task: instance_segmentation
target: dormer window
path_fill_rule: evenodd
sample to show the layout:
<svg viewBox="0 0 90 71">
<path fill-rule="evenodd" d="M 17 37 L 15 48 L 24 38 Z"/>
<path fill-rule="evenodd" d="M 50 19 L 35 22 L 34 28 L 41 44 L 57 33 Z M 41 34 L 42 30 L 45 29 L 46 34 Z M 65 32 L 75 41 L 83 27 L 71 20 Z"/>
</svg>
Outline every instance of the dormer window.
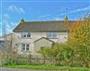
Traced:
<svg viewBox="0 0 90 71">
<path fill-rule="evenodd" d="M 31 33 L 30 32 L 26 33 L 27 32 L 21 34 L 22 39 L 23 38 L 31 38 Z"/>
</svg>

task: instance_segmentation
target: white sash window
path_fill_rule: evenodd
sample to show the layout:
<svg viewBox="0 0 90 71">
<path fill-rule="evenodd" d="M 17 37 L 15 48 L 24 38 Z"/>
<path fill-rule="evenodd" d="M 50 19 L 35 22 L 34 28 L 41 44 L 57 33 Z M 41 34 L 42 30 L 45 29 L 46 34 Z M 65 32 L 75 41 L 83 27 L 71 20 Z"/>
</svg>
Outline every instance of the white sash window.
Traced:
<svg viewBox="0 0 90 71">
<path fill-rule="evenodd" d="M 21 37 L 24 38 L 31 38 L 31 33 L 29 32 L 23 32 L 22 34 L 21 32 Z"/>
<path fill-rule="evenodd" d="M 47 34 L 47 38 L 49 38 L 53 39 L 57 38 L 57 32 L 48 32 Z"/>
<path fill-rule="evenodd" d="M 30 44 L 26 44 L 22 43 L 22 51 L 29 51 Z"/>
</svg>

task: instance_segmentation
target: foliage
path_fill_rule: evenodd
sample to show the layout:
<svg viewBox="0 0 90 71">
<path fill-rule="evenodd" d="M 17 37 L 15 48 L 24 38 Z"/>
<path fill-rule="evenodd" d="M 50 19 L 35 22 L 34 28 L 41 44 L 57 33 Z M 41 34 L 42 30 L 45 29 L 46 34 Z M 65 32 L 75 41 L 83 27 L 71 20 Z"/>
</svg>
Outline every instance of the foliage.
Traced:
<svg viewBox="0 0 90 71">
<path fill-rule="evenodd" d="M 54 43 L 52 47 L 41 47 L 40 51 L 37 53 L 40 53 L 44 59 L 43 62 L 44 65 L 47 61 L 46 60 L 48 59 L 50 64 L 56 65 L 67 66 L 83 67 L 90 67 L 90 17 L 88 17 L 90 16 L 86 17 L 83 19 L 73 23 L 72 25 L 68 23 L 68 21 L 67 16 L 65 19 L 66 27 L 68 27 L 69 31 L 69 40 L 65 43 Z M 6 63 L 11 64 L 15 64 L 15 63 L 19 65 L 20 64 L 29 64 L 31 63 L 30 58 L 24 59 L 23 57 L 21 61 L 21 58 L 19 62 L 18 60 L 19 60 L 19 58 L 17 58 L 17 54 L 18 53 L 14 53 L 12 52 L 10 57 L 12 58 L 6 61 L 8 62 Z M 12 63 L 9 62 L 11 61 Z M 26 63 L 23 62 L 25 61 Z M 15 54 L 16 54 L 15 56 L 14 54 Z M 18 59 L 17 61 L 16 59 L 17 59 Z M 16 57 L 13 57 L 14 56 Z M 27 62 L 28 61 L 30 62 Z"/>
<path fill-rule="evenodd" d="M 69 39 L 67 43 L 63 43 L 59 44 L 61 43 L 56 43 L 50 48 L 44 48 L 42 51 L 41 49 L 42 53 L 40 54 L 44 53 L 45 56 L 50 58 L 50 60 L 54 62 L 52 63 L 57 65 L 72 66 L 79 66 L 86 67 L 90 67 L 90 17 L 88 17 L 90 16 L 86 17 L 83 19 L 73 23 L 71 26 L 71 23 L 69 28 L 68 25 L 69 26 L 68 20 L 66 16 L 65 21 L 66 24 L 67 22 L 66 26 L 68 27 L 69 30 Z"/>
<path fill-rule="evenodd" d="M 90 17 L 89 16 L 85 17 L 85 18 L 81 20 L 76 22 L 76 23 L 73 24 L 69 30 L 70 31 L 69 34 L 69 45 L 71 45 L 71 47 L 72 47 L 74 51 L 74 55 L 76 60 L 78 59 L 79 60 L 81 65 L 86 67 L 90 67 Z"/>
<path fill-rule="evenodd" d="M 89 41 L 90 43 L 90 17 L 86 17 L 85 19 L 81 20 L 78 21 L 73 24 L 69 29 L 69 42 L 73 43 L 72 44 L 76 46 L 77 45 L 86 46 L 90 45 Z M 73 30 L 73 28 L 74 28 L 74 29 Z"/>
</svg>

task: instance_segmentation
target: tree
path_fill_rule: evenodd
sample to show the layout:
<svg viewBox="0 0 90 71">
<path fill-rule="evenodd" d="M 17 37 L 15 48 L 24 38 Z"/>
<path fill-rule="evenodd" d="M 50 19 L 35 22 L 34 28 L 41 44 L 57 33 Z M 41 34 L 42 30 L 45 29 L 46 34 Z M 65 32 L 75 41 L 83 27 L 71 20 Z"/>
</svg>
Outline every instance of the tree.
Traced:
<svg viewBox="0 0 90 71">
<path fill-rule="evenodd" d="M 85 17 L 85 18 L 74 23 L 71 27 L 70 29 L 69 27 L 69 45 L 71 45 L 75 53 L 74 52 L 75 58 L 76 58 L 80 60 L 82 65 L 82 66 L 89 67 L 90 61 L 90 17 L 88 16 L 89 17 Z"/>
<path fill-rule="evenodd" d="M 70 29 L 69 27 L 69 41 L 73 42 L 74 45 L 76 45 L 78 43 L 81 45 L 86 46 L 84 45 L 88 45 L 87 44 L 90 40 L 89 35 L 90 37 L 90 18 L 88 18 L 90 17 L 86 18 L 82 20 L 75 22 L 71 27 Z M 76 43 L 76 44 L 75 44 L 75 43 Z"/>
<path fill-rule="evenodd" d="M 7 41 L 6 41 L 5 45 L 6 51 L 6 56 L 5 60 L 6 64 L 15 64 L 16 63 L 17 55 L 18 57 L 17 50 L 17 49 L 15 45 L 15 42 L 17 39 L 14 33 L 10 33 L 12 34 L 5 35 L 7 36 L 5 37 Z"/>
</svg>

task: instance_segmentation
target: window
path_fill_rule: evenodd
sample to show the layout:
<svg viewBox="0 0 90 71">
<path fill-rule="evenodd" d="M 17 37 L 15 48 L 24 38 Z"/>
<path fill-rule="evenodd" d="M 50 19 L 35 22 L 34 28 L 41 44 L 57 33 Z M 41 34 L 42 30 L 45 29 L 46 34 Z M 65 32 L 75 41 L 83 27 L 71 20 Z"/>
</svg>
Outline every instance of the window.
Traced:
<svg viewBox="0 0 90 71">
<path fill-rule="evenodd" d="M 23 38 L 30 38 L 31 37 L 31 33 L 27 32 L 29 33 L 22 33 L 21 36 Z"/>
<path fill-rule="evenodd" d="M 24 38 L 26 38 L 26 33 L 21 33 L 21 37 Z"/>
<path fill-rule="evenodd" d="M 29 44 L 22 44 L 22 51 L 29 51 Z"/>
<path fill-rule="evenodd" d="M 29 33 L 28 32 L 27 37 L 31 37 L 31 34 Z"/>
<path fill-rule="evenodd" d="M 29 44 L 27 44 L 26 47 L 26 51 L 29 51 Z"/>
<path fill-rule="evenodd" d="M 25 51 L 25 47 L 24 48 L 23 46 L 22 51 Z"/>
<path fill-rule="evenodd" d="M 51 39 L 56 38 L 57 38 L 57 32 L 48 32 L 47 35 L 48 38 L 53 38 Z"/>
<path fill-rule="evenodd" d="M 25 44 L 22 44 L 22 51 L 25 51 Z"/>
<path fill-rule="evenodd" d="M 26 47 L 26 51 L 29 51 L 29 47 Z"/>
<path fill-rule="evenodd" d="M 26 35 L 26 34 L 23 35 L 25 39 Z"/>
</svg>

